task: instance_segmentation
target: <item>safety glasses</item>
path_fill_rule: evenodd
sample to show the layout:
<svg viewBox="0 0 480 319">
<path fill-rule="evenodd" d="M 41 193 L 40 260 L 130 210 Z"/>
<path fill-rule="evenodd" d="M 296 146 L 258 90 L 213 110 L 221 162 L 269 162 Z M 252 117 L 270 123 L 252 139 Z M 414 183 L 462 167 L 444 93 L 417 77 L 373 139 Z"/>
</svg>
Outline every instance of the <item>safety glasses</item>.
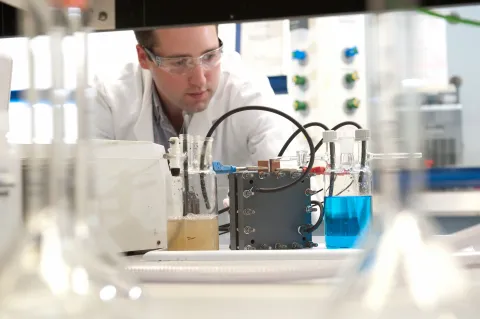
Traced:
<svg viewBox="0 0 480 319">
<path fill-rule="evenodd" d="M 218 66 L 221 60 L 223 52 L 223 43 L 219 38 L 219 46 L 218 48 L 205 53 L 198 57 L 161 57 L 154 54 L 149 48 L 143 47 L 149 58 L 152 61 L 159 67 L 171 73 L 180 75 L 188 73 L 198 65 L 200 65 L 206 70 L 208 70 Z"/>
</svg>

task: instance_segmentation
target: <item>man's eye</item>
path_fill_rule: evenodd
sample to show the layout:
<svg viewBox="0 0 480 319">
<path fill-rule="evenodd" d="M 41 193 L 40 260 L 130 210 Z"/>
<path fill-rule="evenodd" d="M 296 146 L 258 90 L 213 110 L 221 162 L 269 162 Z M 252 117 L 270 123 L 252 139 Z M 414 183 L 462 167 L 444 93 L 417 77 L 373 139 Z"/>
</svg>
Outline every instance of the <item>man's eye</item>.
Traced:
<svg viewBox="0 0 480 319">
<path fill-rule="evenodd" d="M 187 60 L 185 59 L 180 59 L 182 60 L 173 61 L 173 65 L 179 67 L 181 66 L 185 66 L 187 64 Z"/>
<path fill-rule="evenodd" d="M 214 59 L 216 55 L 215 53 L 208 53 L 210 54 L 206 54 L 204 57 L 205 62 L 206 61 L 210 61 Z"/>
</svg>

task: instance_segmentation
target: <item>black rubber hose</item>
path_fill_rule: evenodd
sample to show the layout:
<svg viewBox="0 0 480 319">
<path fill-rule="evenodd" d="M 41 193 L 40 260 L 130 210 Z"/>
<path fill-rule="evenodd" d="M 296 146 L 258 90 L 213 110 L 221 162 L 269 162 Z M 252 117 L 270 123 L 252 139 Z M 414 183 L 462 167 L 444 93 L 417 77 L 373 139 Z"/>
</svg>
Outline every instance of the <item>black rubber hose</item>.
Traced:
<svg viewBox="0 0 480 319">
<path fill-rule="evenodd" d="M 230 207 L 226 207 L 224 208 L 219 210 L 218 213 L 219 215 L 224 213 L 228 212 Z"/>
<path fill-rule="evenodd" d="M 297 129 L 289 138 L 285 143 L 284 145 L 278 154 L 278 157 L 284 156 L 283 155 L 290 144 L 293 140 L 301 131 L 300 129 Z M 308 123 L 303 126 L 305 129 L 311 127 L 318 127 L 322 128 L 326 131 L 330 130 L 329 129 L 325 124 L 318 122 L 310 122 L 312 123 Z"/>
<path fill-rule="evenodd" d="M 229 111 L 221 116 L 212 126 L 207 133 L 206 138 L 212 137 L 215 130 L 224 120 L 234 114 L 241 112 L 254 110 L 265 111 L 279 115 L 287 119 L 295 125 L 302 132 L 306 139 L 310 150 L 310 158 L 309 163 L 305 171 L 301 175 L 301 176 L 290 183 L 286 185 L 274 188 L 259 188 L 254 191 L 261 193 L 269 193 L 281 191 L 289 188 L 295 185 L 305 178 L 310 172 L 314 164 L 315 156 L 314 145 L 312 140 L 305 128 L 297 121 L 292 117 L 276 109 L 263 106 L 244 106 Z M 202 192 L 207 209 L 209 209 L 210 205 L 207 194 L 204 174 L 200 174 L 200 180 Z M 202 148 L 200 159 L 200 167 L 204 167 L 206 154 L 207 142 L 205 142 Z"/>
<path fill-rule="evenodd" d="M 324 209 L 323 204 L 317 201 L 311 200 L 312 205 L 315 205 L 319 207 L 320 213 L 319 217 L 315 224 L 310 227 L 309 226 L 306 230 L 306 232 L 311 233 L 319 228 L 319 227 L 322 223 L 324 218 Z"/>
</svg>

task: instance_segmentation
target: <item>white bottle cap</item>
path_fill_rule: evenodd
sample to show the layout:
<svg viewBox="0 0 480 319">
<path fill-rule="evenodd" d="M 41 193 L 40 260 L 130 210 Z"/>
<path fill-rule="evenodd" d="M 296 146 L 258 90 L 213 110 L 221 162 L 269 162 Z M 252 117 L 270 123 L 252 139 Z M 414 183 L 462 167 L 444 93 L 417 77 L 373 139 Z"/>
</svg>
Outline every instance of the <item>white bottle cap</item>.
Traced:
<svg viewBox="0 0 480 319">
<path fill-rule="evenodd" d="M 358 141 L 366 141 L 370 139 L 370 130 L 366 129 L 357 129 L 355 132 L 355 140 Z"/>
<path fill-rule="evenodd" d="M 337 140 L 337 132 L 332 130 L 328 130 L 330 131 L 324 131 L 322 137 L 323 137 L 323 141 L 324 143 L 328 143 L 333 142 Z"/>
</svg>

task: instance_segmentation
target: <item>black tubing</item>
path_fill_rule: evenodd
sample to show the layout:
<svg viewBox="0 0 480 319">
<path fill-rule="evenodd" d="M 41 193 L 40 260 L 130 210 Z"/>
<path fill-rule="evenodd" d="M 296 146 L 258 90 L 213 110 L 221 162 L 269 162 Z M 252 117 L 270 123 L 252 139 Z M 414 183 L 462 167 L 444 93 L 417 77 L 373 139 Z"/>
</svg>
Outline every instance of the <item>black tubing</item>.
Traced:
<svg viewBox="0 0 480 319">
<path fill-rule="evenodd" d="M 292 182 L 286 185 L 274 188 L 259 188 L 255 189 L 256 192 L 265 193 L 269 193 L 281 191 L 289 188 L 295 185 L 306 177 L 310 172 L 314 164 L 315 156 L 314 145 L 312 140 L 305 128 L 297 121 L 292 117 L 285 113 L 273 108 L 262 106 L 244 106 L 229 111 L 224 114 L 214 123 L 206 134 L 206 138 L 211 137 L 218 126 L 227 118 L 234 114 L 245 111 L 258 110 L 273 113 L 281 116 L 287 119 L 295 125 L 303 134 L 307 140 L 310 151 L 310 160 L 306 170 L 302 173 L 300 177 L 296 179 Z M 207 195 L 204 174 L 200 174 L 200 178 L 202 193 L 207 209 L 211 208 Z M 207 143 L 205 142 L 202 148 L 200 159 L 200 167 L 203 167 L 205 163 L 206 151 Z"/>
</svg>

